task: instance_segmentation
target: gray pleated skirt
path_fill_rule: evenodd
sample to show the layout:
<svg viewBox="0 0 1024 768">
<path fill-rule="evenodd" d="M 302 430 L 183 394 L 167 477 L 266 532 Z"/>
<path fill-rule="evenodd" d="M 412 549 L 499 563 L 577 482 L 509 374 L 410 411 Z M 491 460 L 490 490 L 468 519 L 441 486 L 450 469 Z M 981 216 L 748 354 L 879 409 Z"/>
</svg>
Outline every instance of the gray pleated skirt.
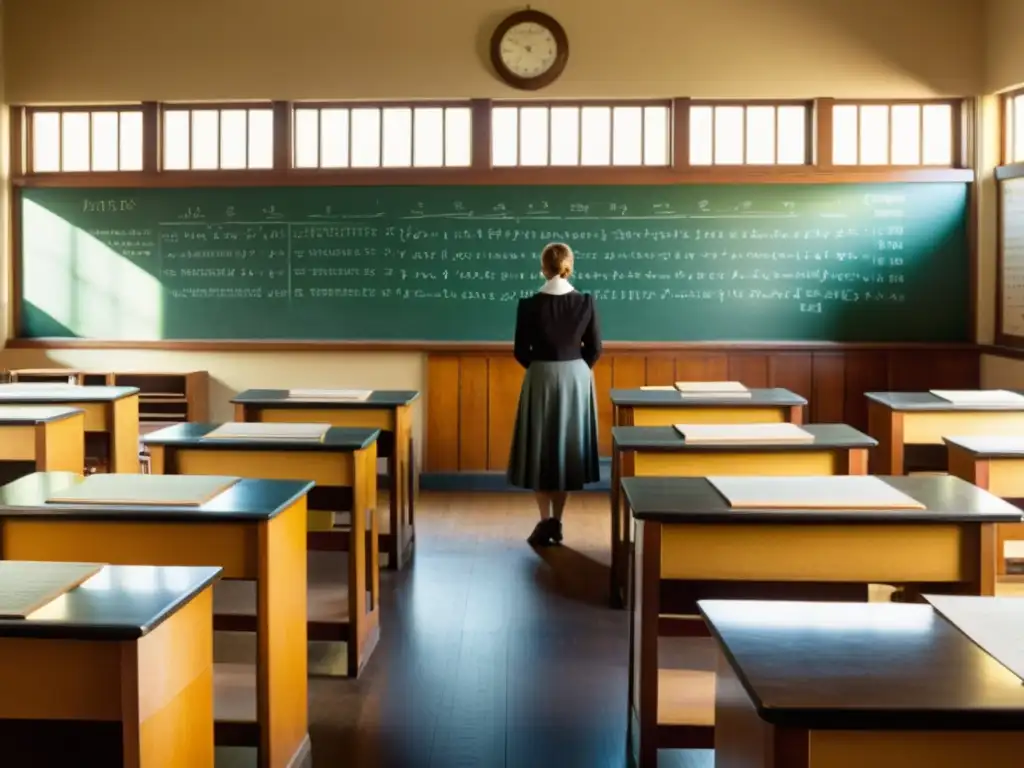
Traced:
<svg viewBox="0 0 1024 768">
<path fill-rule="evenodd" d="M 510 484 L 535 491 L 576 491 L 599 479 L 599 466 L 596 401 L 592 374 L 588 365 L 582 360 L 566 361 L 535 361 L 528 367 L 522 386 L 507 475 Z"/>
</svg>

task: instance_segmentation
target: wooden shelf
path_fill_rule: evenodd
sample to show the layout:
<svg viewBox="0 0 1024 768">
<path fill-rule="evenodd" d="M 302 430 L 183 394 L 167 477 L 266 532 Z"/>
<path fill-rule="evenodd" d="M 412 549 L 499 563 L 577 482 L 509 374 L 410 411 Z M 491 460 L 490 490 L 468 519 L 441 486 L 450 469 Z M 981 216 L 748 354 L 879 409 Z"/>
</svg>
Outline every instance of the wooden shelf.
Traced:
<svg viewBox="0 0 1024 768">
<path fill-rule="evenodd" d="M 712 638 L 660 638 L 659 644 L 658 699 L 658 726 L 674 726 L 712 728 L 715 721 L 715 666 L 718 652 Z"/>
<path fill-rule="evenodd" d="M 214 714 L 216 722 L 233 723 L 257 723 L 256 665 L 232 663 L 216 663 L 214 667 Z"/>
</svg>

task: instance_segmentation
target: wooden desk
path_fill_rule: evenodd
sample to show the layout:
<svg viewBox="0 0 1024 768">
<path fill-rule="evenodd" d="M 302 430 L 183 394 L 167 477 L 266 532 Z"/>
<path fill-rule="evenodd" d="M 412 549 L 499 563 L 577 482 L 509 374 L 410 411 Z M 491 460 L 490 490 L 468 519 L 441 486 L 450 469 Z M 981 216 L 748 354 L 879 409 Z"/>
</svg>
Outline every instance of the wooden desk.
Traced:
<svg viewBox="0 0 1024 768">
<path fill-rule="evenodd" d="M 35 471 L 63 471 L 82 472 L 85 465 L 85 415 L 83 409 L 55 406 L 10 406 L 0 405 L 0 463 L 11 465 L 13 472 L 0 467 L 0 483 L 9 481 L 18 476 Z"/>
<path fill-rule="evenodd" d="M 223 578 L 253 580 L 257 585 L 257 665 L 215 665 L 215 735 L 218 746 L 258 746 L 260 768 L 278 768 L 300 764 L 310 749 L 307 720 L 306 561 L 306 495 L 314 483 L 244 479 L 199 507 L 145 507 L 48 504 L 51 494 L 83 479 L 73 473 L 33 473 L 0 489 L 0 554 L 4 559 L 100 562 L 121 565 L 216 565 L 223 569 Z"/>
<path fill-rule="evenodd" d="M 612 432 L 612 475 L 616 483 L 623 478 L 637 476 L 778 475 L 861 475 L 867 473 L 868 449 L 878 444 L 874 439 L 845 424 L 821 424 L 802 427 L 814 436 L 814 443 L 791 442 L 688 445 L 678 431 L 672 426 L 640 427 L 613 427 Z M 628 589 L 628 569 L 631 526 L 622 506 L 620 494 L 613 494 L 611 512 L 612 549 L 611 572 L 611 602 L 613 607 L 623 607 Z"/>
<path fill-rule="evenodd" d="M 715 765 L 751 768 L 966 768 L 1018 768 L 1024 751 L 1024 689 L 1019 678 L 997 662 L 929 605 L 796 603 L 770 603 L 750 601 L 706 601 L 699 606 L 719 646 L 716 709 Z M 1004 599 L 1012 626 L 1020 627 L 1024 600 Z"/>
<path fill-rule="evenodd" d="M 1024 406 L 957 406 L 928 392 L 867 392 L 869 433 L 880 442 L 869 461 L 872 474 L 900 475 L 905 471 L 904 451 L 906 445 L 942 445 L 945 436 L 1024 435 Z"/>
<path fill-rule="evenodd" d="M 235 406 L 235 420 L 242 422 L 305 422 L 328 423 L 336 427 L 362 427 L 382 430 L 377 445 L 378 456 L 387 458 L 389 502 L 389 530 L 380 535 L 380 545 L 388 557 L 387 568 L 400 570 L 412 553 L 415 539 L 415 499 L 418 489 L 418 476 L 414 463 L 414 449 L 412 433 L 412 404 L 420 395 L 415 391 L 375 390 L 366 401 L 297 401 L 288 399 L 288 390 L 263 390 L 251 389 L 241 393 L 231 401 Z"/>
<path fill-rule="evenodd" d="M 305 442 L 293 440 L 203 439 L 217 424 L 179 424 L 146 435 L 143 440 L 150 453 L 152 474 L 230 475 L 269 480 L 303 480 L 317 483 L 309 495 L 309 504 L 332 508 L 324 513 L 333 525 L 335 511 L 351 513 L 350 521 L 341 529 L 307 532 L 307 546 L 311 551 L 348 551 L 347 601 L 340 604 L 333 597 L 340 584 L 308 584 L 309 621 L 307 627 L 309 640 L 347 642 L 348 675 L 357 677 L 379 641 L 379 559 L 376 505 L 376 444 L 380 430 L 361 428 L 330 428 L 322 442 Z M 218 589 L 216 628 L 227 631 L 256 631 L 255 617 L 246 606 L 255 601 L 248 584 L 237 582 L 222 584 Z M 351 531 L 363 532 L 362 536 L 350 536 Z"/>
<path fill-rule="evenodd" d="M 640 768 L 656 765 L 657 748 L 710 748 L 714 743 L 714 672 L 659 670 L 658 639 L 692 623 L 693 599 L 761 597 L 767 592 L 800 600 L 802 588 L 819 584 L 867 585 L 873 583 L 907 585 L 908 595 L 925 587 L 931 591 L 991 596 L 995 590 L 994 523 L 1021 521 L 1020 509 L 953 476 L 883 477 L 888 483 L 926 505 L 926 510 L 761 510 L 732 508 L 706 478 L 627 478 L 621 483 L 636 526 L 632 574 L 632 621 L 630 627 L 629 741 Z M 667 605 L 662 590 L 677 580 L 694 584 L 689 605 Z"/>
<path fill-rule="evenodd" d="M 3 765 L 54 768 L 84 764 L 138 768 L 214 767 L 212 585 L 221 570 L 215 567 L 106 567 L 79 587 L 71 590 L 23 619 L 0 620 L 0 740 Z"/>
<path fill-rule="evenodd" d="M 949 472 L 1019 506 L 1024 505 L 1024 437 L 980 437 L 945 437 L 948 454 Z M 1024 522 L 997 525 L 996 562 L 997 576 L 1007 575 L 1005 551 L 1005 542 L 1024 540 Z"/>
<path fill-rule="evenodd" d="M 86 436 L 97 435 L 104 441 L 109 461 L 109 471 L 115 473 L 137 473 L 139 469 L 138 445 L 139 429 L 139 389 L 135 387 L 83 386 L 60 385 L 51 389 L 46 385 L 14 384 L 0 386 L 0 405 L 60 405 L 74 408 L 84 412 Z M 26 393 L 28 387 L 38 387 L 38 391 Z"/>
</svg>

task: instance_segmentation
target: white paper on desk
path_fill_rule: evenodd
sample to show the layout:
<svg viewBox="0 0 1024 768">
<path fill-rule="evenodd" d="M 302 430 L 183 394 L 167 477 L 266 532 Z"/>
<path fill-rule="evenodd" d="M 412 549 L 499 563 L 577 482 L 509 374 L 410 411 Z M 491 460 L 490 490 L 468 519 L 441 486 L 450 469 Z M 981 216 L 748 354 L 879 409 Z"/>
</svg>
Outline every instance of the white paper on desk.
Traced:
<svg viewBox="0 0 1024 768">
<path fill-rule="evenodd" d="M 996 390 L 930 390 L 930 393 L 955 405 L 1024 405 L 1024 396 L 1012 391 L 998 389 Z"/>
<path fill-rule="evenodd" d="M 716 476 L 706 478 L 727 500 L 731 507 L 746 509 L 862 509 L 866 510 L 889 509 L 926 509 L 925 505 L 874 476 L 814 476 L 792 477 L 760 476 Z"/>
<path fill-rule="evenodd" d="M 683 437 L 687 444 L 697 445 L 701 444 L 744 443 L 804 443 L 813 442 L 814 436 L 799 426 L 788 422 L 775 423 L 727 424 L 674 424 L 675 428 Z"/>
<path fill-rule="evenodd" d="M 728 399 L 732 400 L 748 398 L 752 398 L 752 393 L 747 389 L 742 391 L 680 391 L 679 394 L 682 400 L 707 400 Z"/>
<path fill-rule="evenodd" d="M 640 387 L 640 390 L 645 391 L 677 391 L 675 385 L 646 385 Z"/>
<path fill-rule="evenodd" d="M 17 382 L 8 384 L 0 384 L 0 396 L 45 396 L 62 393 L 79 393 L 84 388 L 76 384 L 58 383 L 31 383 Z"/>
<path fill-rule="evenodd" d="M 924 597 L 942 617 L 958 629 L 980 648 L 1024 682 L 1024 600 L 1017 598 L 1007 598 L 941 595 L 924 595 Z"/>
<path fill-rule="evenodd" d="M 317 442 L 322 441 L 330 428 L 330 424 L 318 423 L 297 423 L 251 422 L 241 423 L 233 422 L 223 424 L 204 435 L 202 439 L 215 439 L 288 440 Z"/>
<path fill-rule="evenodd" d="M 734 393 L 749 392 L 748 388 L 741 383 L 736 381 L 680 381 L 675 383 L 675 388 L 682 392 L 711 392 L 715 393 L 726 392 Z"/>
<path fill-rule="evenodd" d="M 343 400 L 366 401 L 372 394 L 374 390 L 356 389 L 289 389 L 288 394 L 288 399 L 295 400 L 308 400 L 312 401 L 323 400 Z"/>
</svg>

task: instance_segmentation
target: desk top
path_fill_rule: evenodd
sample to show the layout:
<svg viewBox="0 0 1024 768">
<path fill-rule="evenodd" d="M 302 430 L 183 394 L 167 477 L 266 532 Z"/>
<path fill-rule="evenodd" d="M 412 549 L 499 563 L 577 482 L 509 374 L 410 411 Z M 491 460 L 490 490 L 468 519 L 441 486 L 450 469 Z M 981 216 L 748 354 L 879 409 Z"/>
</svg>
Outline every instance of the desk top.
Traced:
<svg viewBox="0 0 1024 768">
<path fill-rule="evenodd" d="M 75 415 L 85 413 L 81 409 L 69 407 L 49 406 L 14 405 L 0 405 L 0 426 L 24 426 L 59 421 Z"/>
<path fill-rule="evenodd" d="M 205 435 L 217 428 L 221 424 L 181 423 L 154 431 L 141 438 L 144 444 L 194 448 L 206 450 L 232 450 L 321 451 L 349 452 L 366 448 L 379 438 L 380 430 L 368 428 L 346 428 L 332 427 L 326 433 L 322 441 L 286 439 L 222 438 L 204 439 Z"/>
<path fill-rule="evenodd" d="M 36 472 L 20 478 L 0 488 L 0 517 L 28 517 L 73 518 L 81 520 L 116 520 L 212 523 L 265 521 L 274 518 L 311 490 L 315 483 L 304 481 L 242 479 L 202 505 L 189 507 L 121 505 L 108 506 L 62 503 L 47 503 L 47 499 L 55 492 L 82 481 L 82 476 L 68 472 Z M 139 475 L 124 475 L 137 481 Z"/>
<path fill-rule="evenodd" d="M 700 611 L 762 719 L 774 725 L 812 729 L 877 730 L 1024 730 L 1024 686 L 1019 678 L 996 661 L 928 605 L 881 603 L 832 603 L 700 600 Z M 1024 612 L 1024 601 L 1005 601 L 1015 603 L 1006 610 Z"/>
<path fill-rule="evenodd" d="M 53 404 L 105 402 L 114 401 L 139 394 L 140 390 L 136 387 L 59 385 L 14 383 L 0 385 L 0 404 L 39 403 L 49 403 Z"/>
<path fill-rule="evenodd" d="M 408 405 L 418 398 L 421 393 L 413 390 L 372 390 L 371 395 L 365 400 L 340 400 L 326 399 L 318 401 L 314 400 L 289 400 L 289 390 L 251 389 L 240 393 L 230 401 L 237 404 L 284 408 L 307 409 L 324 409 L 390 408 Z"/>
<path fill-rule="evenodd" d="M 714 407 L 736 408 L 741 407 L 790 407 L 807 405 L 806 399 L 786 389 L 778 388 L 750 389 L 750 395 L 743 397 L 701 397 L 699 393 L 691 393 L 684 397 L 676 390 L 611 389 L 611 402 L 616 406 L 639 407 L 709 408 Z"/>
<path fill-rule="evenodd" d="M 818 451 L 824 449 L 841 449 L 870 448 L 877 445 L 877 440 L 845 424 L 811 424 L 800 427 L 814 436 L 813 442 L 786 441 L 764 442 L 753 441 L 713 443 L 687 444 L 682 435 L 672 426 L 650 427 L 612 427 L 613 442 L 620 449 L 659 452 L 725 452 L 730 453 L 755 452 L 759 453 L 781 452 Z"/>
<path fill-rule="evenodd" d="M 67 592 L 23 619 L 0 619 L 0 637 L 120 641 L 137 639 L 151 632 L 220 576 L 222 569 L 217 567 L 105 566 L 102 570 L 78 587 Z"/>
<path fill-rule="evenodd" d="M 636 519 L 670 524 L 707 523 L 829 523 L 858 524 L 933 522 L 973 522 L 978 523 L 1021 522 L 1024 516 L 1019 508 L 961 479 L 950 476 L 879 476 L 888 484 L 926 505 L 925 509 L 878 510 L 872 509 L 752 509 L 734 508 L 705 477 L 630 477 L 622 480 L 622 489 Z"/>
<path fill-rule="evenodd" d="M 982 404 L 958 405 L 937 396 L 929 392 L 868 392 L 864 395 L 870 400 L 895 411 L 918 412 L 964 411 L 968 412 L 975 411 L 1024 411 L 1024 404 Z"/>
<path fill-rule="evenodd" d="M 974 437 L 944 437 L 944 442 L 948 445 L 955 446 L 978 458 L 1024 458 L 1024 437 L 1008 436 L 976 436 Z"/>
</svg>

